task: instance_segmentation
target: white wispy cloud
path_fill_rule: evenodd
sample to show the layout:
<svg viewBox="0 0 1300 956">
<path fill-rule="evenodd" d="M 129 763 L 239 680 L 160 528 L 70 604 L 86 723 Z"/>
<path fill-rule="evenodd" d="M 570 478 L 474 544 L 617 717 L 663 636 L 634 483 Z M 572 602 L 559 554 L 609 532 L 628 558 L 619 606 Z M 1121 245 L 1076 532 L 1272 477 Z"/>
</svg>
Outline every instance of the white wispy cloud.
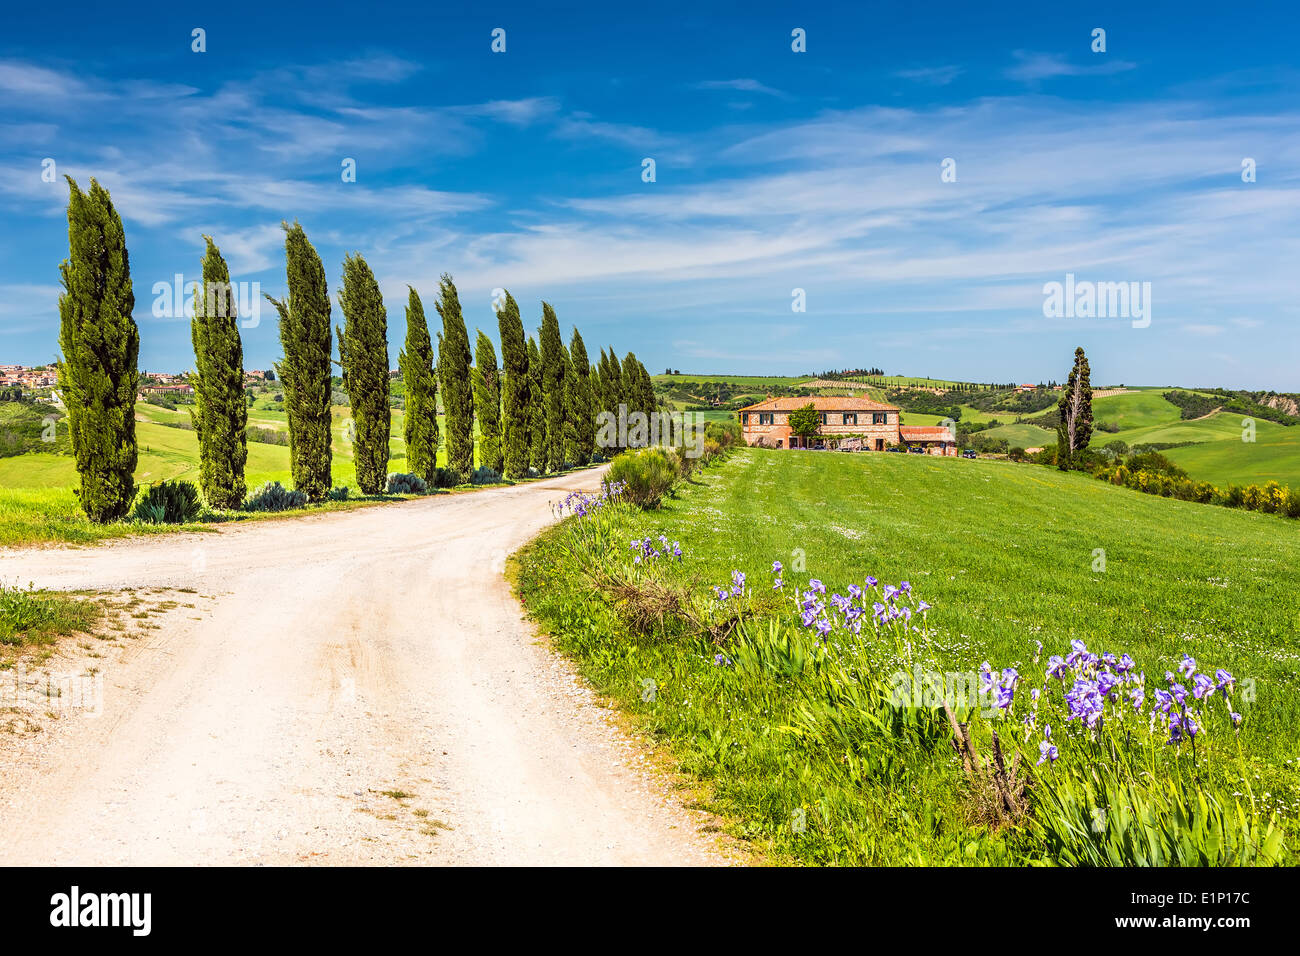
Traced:
<svg viewBox="0 0 1300 956">
<path fill-rule="evenodd" d="M 1071 62 L 1061 55 L 1017 50 L 1012 53 L 1016 63 L 1005 71 L 1008 78 L 1029 83 L 1034 83 L 1048 79 L 1067 76 L 1106 75 L 1128 71 L 1136 68 L 1137 64 L 1130 61 L 1114 58 L 1107 54 L 1091 54 L 1093 60 L 1089 62 Z"/>
</svg>

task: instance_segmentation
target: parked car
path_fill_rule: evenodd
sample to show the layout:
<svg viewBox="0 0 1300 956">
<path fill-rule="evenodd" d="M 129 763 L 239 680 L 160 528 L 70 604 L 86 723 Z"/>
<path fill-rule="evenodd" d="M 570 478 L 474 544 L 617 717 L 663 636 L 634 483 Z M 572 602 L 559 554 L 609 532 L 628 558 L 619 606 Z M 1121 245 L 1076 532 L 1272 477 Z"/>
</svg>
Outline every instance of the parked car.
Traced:
<svg viewBox="0 0 1300 956">
<path fill-rule="evenodd" d="M 887 452 L 896 453 L 904 453 L 904 448 L 894 446 L 886 449 Z"/>
<path fill-rule="evenodd" d="M 913 446 L 908 448 L 908 452 L 914 454 L 925 454 L 924 448 L 917 446 Z"/>
<path fill-rule="evenodd" d="M 972 449 L 966 449 L 961 452 L 963 458 L 974 459 L 978 457 L 976 452 Z"/>
</svg>

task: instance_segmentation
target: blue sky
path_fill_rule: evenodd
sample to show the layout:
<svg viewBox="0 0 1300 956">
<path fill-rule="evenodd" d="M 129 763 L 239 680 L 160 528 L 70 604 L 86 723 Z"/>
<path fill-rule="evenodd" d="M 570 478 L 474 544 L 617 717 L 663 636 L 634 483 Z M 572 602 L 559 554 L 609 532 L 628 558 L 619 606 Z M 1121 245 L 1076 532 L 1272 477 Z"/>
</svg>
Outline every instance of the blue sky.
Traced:
<svg viewBox="0 0 1300 956">
<path fill-rule="evenodd" d="M 203 232 L 215 236 L 236 280 L 278 296 L 284 289 L 282 219 L 300 219 L 321 255 L 334 293 L 346 252 L 364 253 L 380 280 L 389 310 L 392 363 L 403 338 L 407 282 L 422 292 L 430 316 L 439 273 L 454 274 L 469 325 L 496 334 L 491 291 L 508 287 L 534 329 L 543 297 L 595 348 L 634 350 L 651 370 L 791 374 L 848 366 L 882 366 L 887 372 L 998 381 L 1064 378 L 1075 344 L 1088 349 L 1095 383 L 1216 385 L 1300 391 L 1300 75 L 1293 52 L 1300 16 L 1294 5 L 1100 4 L 737 4 L 552 4 L 548 5 L 313 4 L 301 14 L 264 4 L 173 5 L 20 5 L 7 11 L 0 67 L 0 364 L 56 358 L 58 265 L 67 252 L 64 173 L 109 187 L 127 228 L 145 369 L 176 370 L 193 365 L 186 320 L 153 316 L 154 283 L 198 277 Z M 1070 273 L 1080 280 L 1151 282 L 1151 325 L 1140 329 L 1124 318 L 1045 318 L 1043 286 Z M 272 309 L 244 333 L 247 366 L 266 367 L 280 355 Z M 506 30 L 506 53 L 491 52 L 491 30 Z M 191 52 L 193 28 L 205 29 L 207 53 Z M 791 51 L 792 29 L 806 30 L 807 52 Z M 956 160 L 956 182 L 941 182 L 943 159 Z M 357 182 L 342 182 L 343 159 L 356 160 Z M 1090 50 L 1096 27 L 1106 29 L 1106 53 Z M 1256 160 L 1256 182 L 1241 181 L 1244 158 Z M 643 159 L 656 160 L 656 182 L 642 182 Z M 793 289 L 805 290 L 806 312 L 791 311 Z M 54 159 L 58 181 L 41 180 L 45 158 Z"/>
</svg>

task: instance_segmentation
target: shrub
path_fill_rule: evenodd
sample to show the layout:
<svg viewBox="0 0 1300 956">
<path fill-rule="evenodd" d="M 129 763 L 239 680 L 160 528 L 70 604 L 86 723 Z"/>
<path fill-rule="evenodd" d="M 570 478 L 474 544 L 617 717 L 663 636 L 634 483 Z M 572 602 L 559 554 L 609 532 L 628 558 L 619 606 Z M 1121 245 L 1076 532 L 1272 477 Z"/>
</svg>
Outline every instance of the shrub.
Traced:
<svg viewBox="0 0 1300 956">
<path fill-rule="evenodd" d="M 389 473 L 386 478 L 385 493 L 390 495 L 399 494 L 407 494 L 422 495 L 427 494 L 428 489 L 426 481 L 417 475 L 409 473 Z"/>
<path fill-rule="evenodd" d="M 451 488 L 463 483 L 459 472 L 451 468 L 437 467 L 434 472 L 433 481 L 434 488 Z"/>
<path fill-rule="evenodd" d="M 1244 490 L 1239 485 L 1229 485 L 1224 496 L 1224 502 L 1226 506 L 1236 508 L 1243 506 L 1245 498 Z"/>
<path fill-rule="evenodd" d="M 500 483 L 504 480 L 500 472 L 487 465 L 480 465 L 470 476 L 471 483 L 477 485 L 483 485 L 496 484 Z"/>
<path fill-rule="evenodd" d="M 256 426 L 249 426 L 245 428 L 246 441 L 287 447 L 289 443 L 289 436 L 287 432 Z"/>
<path fill-rule="evenodd" d="M 304 507 L 307 503 L 307 496 L 303 491 L 285 489 L 278 481 L 266 483 L 244 502 L 244 510 L 252 512 L 279 512 Z"/>
<path fill-rule="evenodd" d="M 706 437 L 703 446 L 701 461 L 705 463 L 709 463 L 719 456 L 722 451 L 722 447 L 719 442 L 711 438 Z"/>
<path fill-rule="evenodd" d="M 199 489 L 191 482 L 179 480 L 156 482 L 138 497 L 134 513 L 135 520 L 151 524 L 181 524 L 196 520 L 201 510 Z"/>
<path fill-rule="evenodd" d="M 333 489 L 326 494 L 326 500 L 331 501 L 348 501 L 350 490 L 348 486 L 344 486 Z"/>
<path fill-rule="evenodd" d="M 615 458 L 610 468 L 608 476 L 608 482 L 625 485 L 624 494 L 628 501 L 643 509 L 653 509 L 659 506 L 664 495 L 669 492 L 677 479 L 678 469 L 665 451 L 659 448 L 647 448 L 639 451 L 626 453 Z"/>
<path fill-rule="evenodd" d="M 1280 513 L 1291 518 L 1300 518 L 1300 488 L 1291 488 L 1286 491 L 1286 495 Z"/>
<path fill-rule="evenodd" d="M 1128 459 L 1127 464 L 1130 470 L 1135 472 L 1140 471 L 1163 474 L 1168 476 L 1186 478 L 1188 473 L 1183 469 L 1158 452 L 1150 451 L 1133 455 Z"/>
</svg>

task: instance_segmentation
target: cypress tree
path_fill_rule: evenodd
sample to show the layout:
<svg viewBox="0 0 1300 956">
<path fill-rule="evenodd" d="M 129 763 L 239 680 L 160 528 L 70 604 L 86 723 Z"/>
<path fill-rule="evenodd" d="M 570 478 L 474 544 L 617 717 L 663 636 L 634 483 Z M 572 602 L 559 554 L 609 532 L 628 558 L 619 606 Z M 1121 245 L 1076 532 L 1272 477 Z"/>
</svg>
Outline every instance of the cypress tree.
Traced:
<svg viewBox="0 0 1300 956">
<path fill-rule="evenodd" d="M 609 352 L 608 378 L 607 385 L 608 390 L 607 407 L 616 417 L 625 415 L 630 409 L 625 408 L 627 400 L 623 387 L 622 372 L 621 365 L 611 345 Z M 625 444 L 621 442 L 616 442 L 614 450 L 619 451 L 625 450 Z"/>
<path fill-rule="evenodd" d="M 529 454 L 531 466 L 544 475 L 546 469 L 547 442 L 546 409 L 543 387 L 543 365 L 539 349 L 534 338 L 530 336 L 528 340 L 529 422 Z"/>
<path fill-rule="evenodd" d="M 409 287 L 409 295 L 406 317 L 407 330 L 404 350 L 400 353 L 399 364 L 402 371 L 405 394 L 404 433 L 409 470 L 430 483 L 434 482 L 439 438 L 437 417 L 436 380 L 432 344 L 421 299 L 414 288 Z"/>
<path fill-rule="evenodd" d="M 566 466 L 576 465 L 579 452 L 577 419 L 578 413 L 577 375 L 570 351 L 561 343 L 562 363 L 564 369 L 563 390 L 564 395 L 563 444 L 563 461 Z"/>
<path fill-rule="evenodd" d="M 557 318 L 553 309 L 548 303 L 543 302 L 543 319 L 539 332 L 542 369 L 542 386 L 545 405 L 546 437 L 545 451 L 547 471 L 559 471 L 564 461 L 565 386 L 566 358 Z"/>
<path fill-rule="evenodd" d="M 477 335 L 473 376 L 474 402 L 479 424 L 479 461 L 501 474 L 504 468 L 501 432 L 501 384 L 495 350 L 490 339 L 480 329 Z"/>
<path fill-rule="evenodd" d="M 241 339 L 238 326 L 236 305 L 226 262 L 211 237 L 205 236 L 206 250 L 202 263 L 203 288 L 196 289 L 194 317 L 191 329 L 196 361 L 196 374 L 191 380 L 195 395 L 195 408 L 191 414 L 200 449 L 200 482 L 204 496 L 211 507 L 225 509 L 238 509 L 246 494 L 245 467 L 248 453 L 246 432 L 248 403 L 245 394 Z"/>
<path fill-rule="evenodd" d="M 1069 471 L 1075 453 L 1087 447 L 1092 434 L 1093 420 L 1091 403 L 1092 399 L 1089 365 L 1082 347 L 1077 347 L 1073 364 L 1066 387 L 1058 403 L 1059 422 L 1057 432 L 1058 438 L 1057 459 L 1058 467 L 1063 471 Z"/>
<path fill-rule="evenodd" d="M 503 305 L 498 314 L 504 376 L 503 389 L 503 456 L 506 476 L 512 478 L 520 478 L 526 475 L 530 460 L 529 431 L 530 401 L 529 396 L 529 356 L 518 305 L 507 290 Z"/>
<path fill-rule="evenodd" d="M 344 388 L 348 391 L 354 429 L 353 450 L 358 485 L 365 495 L 381 494 L 385 489 L 390 450 L 391 408 L 389 400 L 389 364 L 386 309 L 374 274 L 363 257 L 358 254 L 345 256 L 340 303 L 346 327 L 337 330 Z"/>
<path fill-rule="evenodd" d="M 442 274 L 437 309 L 442 319 L 443 330 L 439 335 L 438 376 L 442 393 L 445 417 L 448 467 L 452 469 L 464 480 L 468 479 L 474 468 L 474 405 L 471 376 L 471 356 L 467 330 L 463 318 L 456 288 L 450 275 Z"/>
<path fill-rule="evenodd" d="M 331 309 L 323 263 L 297 221 L 291 226 L 282 222 L 286 235 L 286 263 L 288 294 L 284 301 L 265 296 L 276 308 L 280 318 L 279 327 L 284 359 L 275 369 L 284 389 L 290 440 L 291 467 L 294 486 L 313 500 L 321 500 L 332 486 L 331 453 L 332 336 L 330 319 Z"/>
<path fill-rule="evenodd" d="M 595 404 L 591 368 L 584 342 L 578 330 L 574 326 L 569 350 L 574 378 L 572 393 L 572 415 L 575 432 L 575 452 L 571 460 L 575 464 L 581 466 L 589 463 L 593 455 L 595 438 Z"/>
<path fill-rule="evenodd" d="M 79 479 L 77 492 L 81 509 L 93 522 L 104 523 L 122 518 L 130 510 L 135 496 L 134 473 L 137 462 L 134 411 L 138 382 L 139 331 L 132 316 L 134 298 L 123 226 L 107 192 L 92 178 L 89 193 L 82 193 L 70 177 L 70 196 L 68 212 L 70 256 L 60 266 L 63 293 L 59 299 L 61 359 L 58 370 L 59 385 L 68 416 L 72 447 Z"/>
</svg>

